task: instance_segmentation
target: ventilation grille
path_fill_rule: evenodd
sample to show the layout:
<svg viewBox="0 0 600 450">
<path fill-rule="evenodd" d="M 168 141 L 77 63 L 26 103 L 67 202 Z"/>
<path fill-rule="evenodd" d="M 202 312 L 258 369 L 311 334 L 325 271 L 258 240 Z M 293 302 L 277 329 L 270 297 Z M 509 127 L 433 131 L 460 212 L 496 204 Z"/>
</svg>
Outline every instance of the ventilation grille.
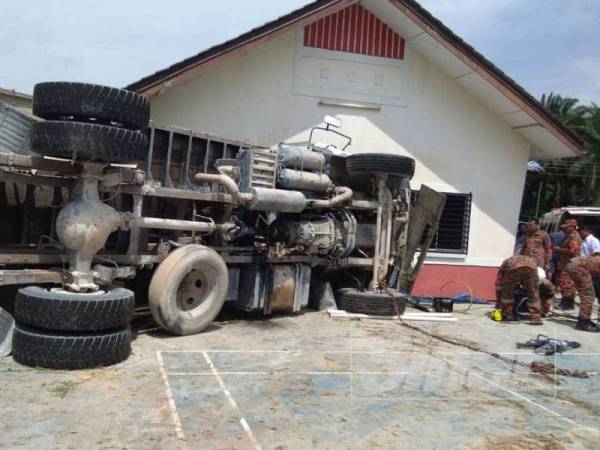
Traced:
<svg viewBox="0 0 600 450">
<path fill-rule="evenodd" d="M 241 165 L 240 169 L 241 173 L 240 184 L 240 188 L 242 192 L 248 192 L 252 187 L 269 188 L 275 188 L 277 165 L 277 153 L 275 152 L 263 149 L 244 149 L 240 154 Z"/>
<path fill-rule="evenodd" d="M 304 46 L 328 50 L 401 60 L 404 59 L 405 43 L 404 39 L 373 14 L 360 5 L 353 5 L 309 25 L 304 28 Z"/>
</svg>

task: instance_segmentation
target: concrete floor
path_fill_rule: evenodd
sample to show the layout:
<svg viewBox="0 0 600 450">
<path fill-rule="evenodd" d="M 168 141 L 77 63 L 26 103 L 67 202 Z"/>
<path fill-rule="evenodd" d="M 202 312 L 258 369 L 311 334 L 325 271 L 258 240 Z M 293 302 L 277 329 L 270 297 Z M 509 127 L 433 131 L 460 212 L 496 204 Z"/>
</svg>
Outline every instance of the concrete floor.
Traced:
<svg viewBox="0 0 600 450">
<path fill-rule="evenodd" d="M 560 367 L 590 370 L 590 379 L 561 378 L 558 385 L 523 368 L 462 347 L 446 344 L 391 321 L 354 321 L 330 319 L 324 311 L 266 320 L 221 319 L 199 336 L 171 337 L 159 332 L 141 330 L 133 345 L 133 355 L 124 363 L 104 369 L 69 372 L 32 369 L 18 365 L 9 358 L 0 359 L 0 448 L 137 448 L 144 449 L 197 448 L 208 449 L 399 448 L 547 448 L 598 448 L 600 437 L 600 336 L 576 331 L 566 321 L 547 321 L 543 327 L 494 323 L 485 317 L 488 306 L 476 306 L 467 314 L 456 314 L 460 321 L 452 323 L 411 322 L 424 329 L 471 342 L 521 361 L 546 360 Z M 579 340 L 583 347 L 556 357 L 546 357 L 515 349 L 515 343 L 535 337 L 538 333 Z"/>
</svg>

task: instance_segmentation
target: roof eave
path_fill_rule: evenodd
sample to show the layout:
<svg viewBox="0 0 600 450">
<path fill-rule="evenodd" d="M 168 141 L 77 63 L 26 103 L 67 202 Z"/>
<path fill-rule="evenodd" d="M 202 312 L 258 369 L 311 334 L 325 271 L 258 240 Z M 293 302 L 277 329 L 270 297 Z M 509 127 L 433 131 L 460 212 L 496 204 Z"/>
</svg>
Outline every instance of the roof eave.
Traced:
<svg viewBox="0 0 600 450">
<path fill-rule="evenodd" d="M 440 21 L 434 17 L 414 0 L 388 0 L 415 23 L 464 63 L 534 118 L 543 128 L 548 130 L 551 134 L 569 148 L 575 155 L 579 156 L 585 154 L 583 141 L 577 135 L 567 128 L 549 111 L 523 88 L 482 55 L 455 34 Z"/>
<path fill-rule="evenodd" d="M 576 155 L 584 154 L 583 140 L 567 128 L 522 87 L 454 33 L 440 21 L 434 17 L 414 0 L 388 0 L 451 53 L 518 106 Z M 125 88 L 149 96 L 156 95 L 164 89 L 193 77 L 202 70 L 220 62 L 225 58 L 234 55 L 250 46 L 316 20 L 357 2 L 359 0 L 318 0 L 289 14 L 239 36 L 166 68 L 129 85 Z"/>
<path fill-rule="evenodd" d="M 264 40 L 284 33 L 294 27 L 299 27 L 338 11 L 359 1 L 360 0 L 318 0 L 299 9 L 287 15 L 265 24 L 226 42 L 215 46 L 128 85 L 124 88 L 149 96 L 153 96 L 160 92 L 163 87 L 167 87 L 176 80 L 178 76 L 202 66 L 215 63 L 225 56 L 230 57 L 232 53 L 246 48 L 251 45 L 255 45 Z"/>
</svg>

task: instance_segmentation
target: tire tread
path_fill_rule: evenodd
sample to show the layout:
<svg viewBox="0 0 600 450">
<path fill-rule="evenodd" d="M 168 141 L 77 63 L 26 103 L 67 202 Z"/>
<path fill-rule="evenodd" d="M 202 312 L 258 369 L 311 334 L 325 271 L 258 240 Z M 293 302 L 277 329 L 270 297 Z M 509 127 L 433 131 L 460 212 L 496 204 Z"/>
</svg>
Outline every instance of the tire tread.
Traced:
<svg viewBox="0 0 600 450">
<path fill-rule="evenodd" d="M 347 312 L 363 314 L 389 316 L 393 316 L 404 313 L 406 306 L 406 298 L 404 294 L 400 293 L 389 294 L 385 293 L 377 293 L 365 291 L 360 291 L 353 288 L 346 288 L 338 290 L 338 304 L 339 308 Z"/>
<path fill-rule="evenodd" d="M 121 89 L 85 83 L 67 82 L 46 82 L 37 84 L 34 88 L 33 99 L 33 113 L 38 116 L 49 120 L 53 120 L 68 116 L 72 116 L 81 119 L 88 119 L 93 118 L 105 123 L 117 122 L 132 130 L 143 130 L 148 126 L 150 114 L 150 104 L 147 98 L 141 95 Z"/>
<path fill-rule="evenodd" d="M 107 294 L 90 297 L 73 295 L 63 298 L 38 286 L 30 286 L 18 290 L 15 302 L 15 319 L 25 325 L 51 330 L 76 331 L 99 331 L 127 326 L 132 319 L 135 306 L 134 293 L 123 288 L 107 287 Z"/>
<path fill-rule="evenodd" d="M 381 153 L 360 153 L 347 156 L 345 164 L 347 172 L 352 176 L 356 176 L 360 177 L 366 174 L 381 173 L 398 176 L 411 179 L 414 175 L 415 169 L 415 160 L 408 157 L 397 155 Z"/>
<path fill-rule="evenodd" d="M 148 140 L 145 133 L 110 126 L 66 121 L 49 121 L 33 123 L 31 145 L 33 151 L 43 156 L 59 157 L 83 161 L 90 161 L 128 163 L 138 163 L 145 160 L 148 150 Z"/>
<path fill-rule="evenodd" d="M 18 362 L 28 366 L 73 370 L 112 365 L 127 359 L 131 352 L 132 333 L 129 327 L 98 334 L 69 334 L 62 332 L 53 332 L 45 330 L 40 330 L 17 323 L 15 327 L 13 338 L 13 358 Z"/>
</svg>

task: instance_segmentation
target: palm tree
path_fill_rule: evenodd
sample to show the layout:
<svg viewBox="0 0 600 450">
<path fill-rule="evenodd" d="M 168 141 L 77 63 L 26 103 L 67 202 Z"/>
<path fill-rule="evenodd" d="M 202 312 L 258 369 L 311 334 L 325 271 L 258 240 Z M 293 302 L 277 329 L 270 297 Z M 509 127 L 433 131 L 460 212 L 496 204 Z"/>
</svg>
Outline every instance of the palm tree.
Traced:
<svg viewBox="0 0 600 450">
<path fill-rule="evenodd" d="M 581 122 L 575 129 L 585 142 L 585 146 L 586 154 L 578 160 L 575 164 L 580 171 L 586 196 L 586 200 L 594 205 L 600 204 L 600 193 L 598 176 L 600 171 L 600 108 L 594 102 L 590 106 L 586 107 L 581 117 Z"/>
<path fill-rule="evenodd" d="M 553 207 L 575 204 L 575 200 L 578 196 L 576 192 L 573 192 L 573 187 L 577 185 L 581 170 L 575 159 L 561 159 L 542 162 L 543 167 L 547 170 L 546 175 L 541 178 L 540 182 L 544 186 L 539 190 L 544 192 L 544 196 L 538 203 L 543 207 L 542 211 L 547 210 Z M 570 97 L 563 97 L 550 91 L 549 95 L 543 94 L 540 103 L 568 128 L 574 130 L 581 126 L 584 110 L 579 104 L 578 99 Z"/>
<path fill-rule="evenodd" d="M 588 106 L 579 104 L 578 99 L 562 96 L 552 92 L 541 97 L 541 104 L 566 126 L 579 135 L 585 143 L 585 153 L 582 157 L 553 160 L 541 162 L 546 172 L 540 175 L 528 177 L 523 200 L 522 219 L 530 219 L 540 212 L 547 211 L 554 207 L 567 206 L 600 205 L 600 107 L 594 103 Z"/>
<path fill-rule="evenodd" d="M 543 94 L 541 100 L 541 104 L 565 125 L 570 128 L 575 128 L 581 125 L 583 115 L 585 111 L 585 107 L 581 105 L 578 105 L 579 101 L 578 99 L 570 97 L 562 97 L 561 95 L 552 93 L 551 91 L 549 95 Z"/>
<path fill-rule="evenodd" d="M 597 184 L 597 169 L 600 162 L 600 149 L 597 150 L 595 158 L 592 162 L 590 152 L 583 157 L 544 161 L 542 165 L 546 171 L 543 175 L 528 179 L 524 200 L 522 218 L 528 219 L 539 213 L 558 206 L 592 204 L 600 199 L 595 193 Z M 587 144 L 600 128 L 590 127 L 590 121 L 592 116 L 590 108 L 579 104 L 578 98 L 566 97 L 551 92 L 542 96 L 540 103 L 568 128 L 582 136 Z M 595 119 L 600 119 L 600 112 L 596 111 Z"/>
</svg>

